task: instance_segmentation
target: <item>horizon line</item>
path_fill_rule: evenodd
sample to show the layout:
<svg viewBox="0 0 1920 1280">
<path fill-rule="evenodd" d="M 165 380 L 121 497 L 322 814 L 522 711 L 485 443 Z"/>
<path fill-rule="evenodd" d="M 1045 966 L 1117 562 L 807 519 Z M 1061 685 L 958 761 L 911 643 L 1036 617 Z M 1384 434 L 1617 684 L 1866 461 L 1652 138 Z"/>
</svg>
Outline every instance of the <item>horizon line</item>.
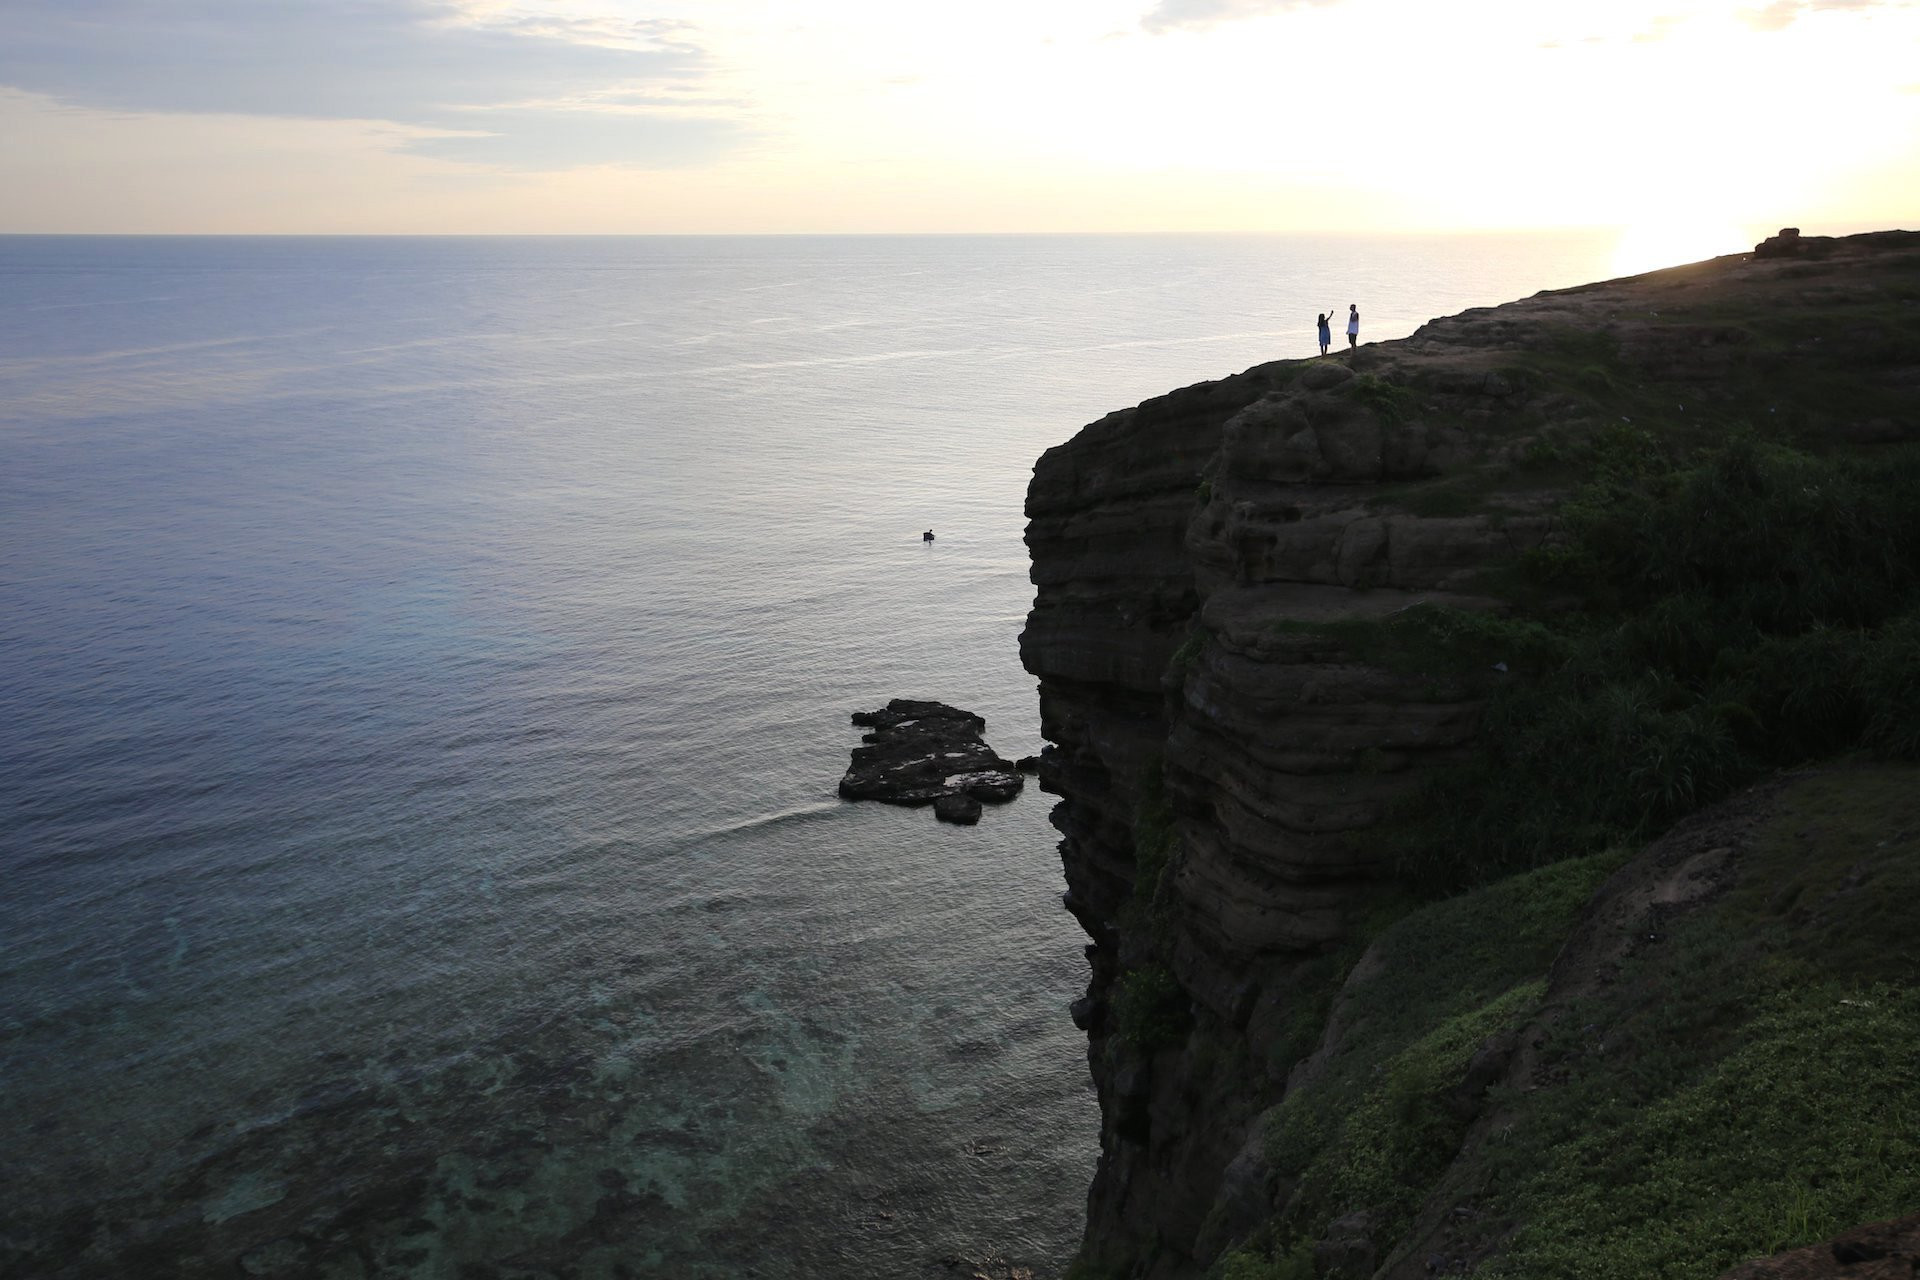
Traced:
<svg viewBox="0 0 1920 1280">
<path fill-rule="evenodd" d="M 147 238 L 294 239 L 392 239 L 409 238 L 526 239 L 829 238 L 1032 237 L 1104 236 L 1109 237 L 1239 236 L 1258 237 L 1298 236 L 1334 239 L 1370 239 L 1388 237 L 1537 235 L 1618 233 L 1632 227 L 1631 223 L 1512 227 L 1411 229 L 1364 231 L 1348 229 L 1308 230 L 1201 229 L 1183 230 L 1057 230 L 773 231 L 660 231 L 638 232 L 584 231 L 54 231 L 0 229 L 0 238 L 83 239 Z M 1903 229 L 1889 226 L 1875 230 Z"/>
</svg>

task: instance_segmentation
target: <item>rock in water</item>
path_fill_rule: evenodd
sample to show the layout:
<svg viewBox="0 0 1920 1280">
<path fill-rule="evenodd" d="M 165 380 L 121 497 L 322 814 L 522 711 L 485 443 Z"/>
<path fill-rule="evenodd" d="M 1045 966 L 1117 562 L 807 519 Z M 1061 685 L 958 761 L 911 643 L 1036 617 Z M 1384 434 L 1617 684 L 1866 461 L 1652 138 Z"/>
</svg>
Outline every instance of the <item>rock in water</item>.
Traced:
<svg viewBox="0 0 1920 1280">
<path fill-rule="evenodd" d="M 936 799 L 933 806 L 936 818 L 942 821 L 963 825 L 976 825 L 982 813 L 982 804 L 968 794 L 945 794 Z"/>
<path fill-rule="evenodd" d="M 839 794 L 848 799 L 868 799 L 909 806 L 936 804 L 936 816 L 949 822 L 972 823 L 979 819 L 979 801 L 1004 802 L 1019 794 L 1025 783 L 1015 764 L 998 756 L 980 736 L 986 725 L 981 717 L 937 702 L 896 699 L 878 711 L 853 713 L 852 724 L 871 729 L 852 753 L 851 764 L 839 784 Z"/>
</svg>

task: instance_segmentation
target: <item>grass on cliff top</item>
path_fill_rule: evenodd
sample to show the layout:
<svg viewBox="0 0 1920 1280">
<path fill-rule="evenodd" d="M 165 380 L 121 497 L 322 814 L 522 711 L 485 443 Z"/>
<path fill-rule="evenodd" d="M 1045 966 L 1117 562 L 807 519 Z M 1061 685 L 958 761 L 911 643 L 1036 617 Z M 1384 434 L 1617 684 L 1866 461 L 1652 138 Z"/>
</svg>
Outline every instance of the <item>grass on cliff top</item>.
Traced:
<svg viewBox="0 0 1920 1280">
<path fill-rule="evenodd" d="M 1773 768 L 1863 748 L 1893 758 L 1920 758 L 1920 448 L 1905 446 L 1862 456 L 1816 456 L 1746 438 L 1679 456 L 1644 434 L 1623 428 L 1598 444 L 1589 479 L 1562 508 L 1564 538 L 1522 558 L 1499 586 L 1522 607 L 1510 617 L 1420 607 L 1382 620 L 1313 627 L 1364 661 L 1431 682 L 1435 696 L 1486 695 L 1475 753 L 1406 804 L 1381 834 L 1394 844 L 1402 876 L 1425 892 L 1450 892 L 1520 869 L 1642 838 Z"/>
<path fill-rule="evenodd" d="M 1268 1116 L 1269 1155 L 1281 1178 L 1297 1180 L 1298 1191 L 1277 1230 L 1284 1237 L 1311 1236 L 1347 1208 L 1364 1207 L 1378 1215 L 1388 1235 L 1402 1229 L 1455 1152 L 1468 1121 L 1441 1101 L 1481 1041 L 1531 1015 L 1541 993 L 1541 979 L 1594 888 L 1623 860 L 1619 853 L 1566 861 L 1417 911 L 1385 929 L 1369 951 L 1364 967 L 1342 986 L 1336 973 L 1333 1015 L 1344 1031 L 1313 1077 L 1291 1091 Z"/>
<path fill-rule="evenodd" d="M 1914 411 L 1912 383 L 1886 374 L 1911 367 L 1920 348 L 1920 251 L 1881 254 L 1868 274 L 1855 263 L 1801 262 L 1785 269 L 1808 282 L 1787 298 L 1779 288 L 1753 293 L 1737 286 L 1627 309 L 1625 319 L 1645 328 L 1635 337 L 1654 367 L 1624 356 L 1617 334 L 1593 327 L 1545 325 L 1497 371 L 1524 398 L 1549 393 L 1561 403 L 1471 426 L 1483 441 L 1491 433 L 1534 437 L 1532 448 L 1514 462 L 1466 469 L 1376 494 L 1372 501 L 1432 517 L 1498 512 L 1502 492 L 1524 484 L 1578 483 L 1578 443 L 1600 423 L 1653 427 L 1677 449 L 1710 444 L 1737 429 L 1815 453 L 1847 448 L 1847 429 L 1861 424 L 1910 422 Z M 1663 343 L 1676 347 L 1674 377 L 1657 368 Z M 1383 418 L 1407 406 L 1384 407 Z"/>
<path fill-rule="evenodd" d="M 1920 255 L 1890 256 L 1873 281 L 1848 280 L 1846 291 L 1825 293 L 1796 308 L 1709 299 L 1661 314 L 1659 322 L 1673 326 L 1678 343 L 1702 328 L 1724 330 L 1726 365 L 1710 378 L 1665 380 L 1627 364 L 1612 333 L 1567 327 L 1545 330 L 1538 346 L 1519 352 L 1498 372 L 1523 395 L 1552 391 L 1574 398 L 1574 423 L 1556 422 L 1566 411 L 1515 419 L 1533 442 L 1511 465 L 1484 466 L 1394 487 L 1373 499 L 1429 518 L 1502 512 L 1501 493 L 1526 484 L 1573 484 L 1585 479 L 1585 442 L 1599 424 L 1657 430 L 1665 446 L 1676 453 L 1716 443 L 1734 430 L 1817 454 L 1851 447 L 1835 427 L 1912 420 L 1912 385 L 1881 375 L 1913 364 L 1920 337 Z M 1406 406 L 1398 403 L 1382 408 L 1383 417 Z"/>
<path fill-rule="evenodd" d="M 1421 909 L 1382 935 L 1369 968 L 1342 997 L 1346 1039 L 1328 1071 L 1289 1095 L 1271 1116 L 1271 1152 L 1294 1196 L 1253 1241 L 1214 1268 L 1217 1280 L 1310 1280 L 1313 1243 L 1337 1217 L 1367 1211 L 1382 1259 L 1409 1247 L 1480 1260 L 1473 1274 L 1527 1280 L 1708 1280 L 1741 1260 L 1826 1238 L 1852 1225 L 1907 1211 L 1920 1199 L 1920 1063 L 1912 1050 L 1920 1013 L 1920 942 L 1908 914 L 1920 890 L 1920 772 L 1909 766 L 1855 765 L 1799 779 L 1780 794 L 1727 891 L 1703 906 L 1654 922 L 1659 938 L 1634 950 L 1610 981 L 1551 1022 L 1538 1087 L 1488 1099 L 1496 1119 L 1462 1152 L 1470 1121 L 1457 1105 L 1460 1080 L 1484 1037 L 1523 1024 L 1535 1010 L 1546 970 L 1596 884 L 1622 860 L 1617 853 L 1559 864 Z M 1456 1225 L 1444 1239 L 1406 1240 L 1403 1231 L 1429 1203 Z"/>
<path fill-rule="evenodd" d="M 1708 304 L 1698 313 L 1700 321 L 1730 325 L 1747 335 L 1752 352 L 1725 393 L 1730 404 L 1742 404 L 1796 435 L 1803 447 L 1818 448 L 1828 428 L 1836 421 L 1910 418 L 1913 411 L 1913 390 L 1875 376 L 1884 371 L 1912 364 L 1920 345 L 1920 278 L 1915 275 L 1920 256 L 1913 254 L 1872 282 L 1857 282 L 1845 294 L 1824 296 L 1814 306 L 1815 315 L 1777 308 L 1743 308 L 1730 304 Z"/>
<path fill-rule="evenodd" d="M 1713 1276 L 1745 1259 L 1824 1239 L 1853 1225 L 1910 1211 L 1920 1200 L 1920 1062 L 1913 1051 L 1920 1018 L 1920 942 L 1911 925 L 1911 905 L 1920 893 L 1920 774 L 1909 766 L 1847 768 L 1801 779 L 1785 791 L 1730 892 L 1704 910 L 1671 922 L 1669 938 L 1632 955 L 1612 984 L 1562 1018 L 1557 1082 L 1511 1100 L 1512 1128 L 1469 1160 L 1459 1189 L 1477 1193 L 1492 1223 L 1517 1225 L 1484 1276 L 1599 1280 L 1682 1280 Z"/>
<path fill-rule="evenodd" d="M 1369 407 L 1384 424 L 1395 425 L 1407 419 L 1414 411 L 1418 397 L 1411 388 L 1364 372 L 1348 380 L 1336 389 L 1338 393 Z"/>
<path fill-rule="evenodd" d="M 1511 1181 L 1495 1199 L 1500 1214 L 1521 1223 L 1498 1258 L 1475 1274 L 1519 1280 L 1708 1280 L 1742 1261 L 1825 1239 L 1855 1225 L 1911 1211 L 1920 1193 L 1920 1145 L 1913 1132 L 1920 1094 L 1911 1058 L 1912 1029 L 1920 1019 L 1920 994 L 1904 987 L 1832 983 L 1770 994 L 1764 1012 L 1739 1028 L 1735 1049 L 1626 1110 L 1606 1091 L 1588 1084 L 1569 1096 L 1615 1108 L 1603 1118 L 1570 1115 L 1571 1100 L 1558 1106 L 1560 1142 L 1550 1148 L 1530 1138 L 1506 1153 Z M 1523 1178 L 1519 1161 L 1540 1160 Z"/>
<path fill-rule="evenodd" d="M 1503 373 L 1521 388 L 1571 391 L 1604 415 L 1646 425 L 1656 422 L 1674 438 L 1702 441 L 1736 424 L 1778 432 L 1780 440 L 1820 450 L 1835 424 L 1911 415 L 1912 389 L 1875 376 L 1911 363 L 1920 347 L 1920 300 L 1914 265 L 1920 255 L 1890 257 L 1872 280 L 1849 280 L 1845 290 L 1804 293 L 1797 306 L 1709 296 L 1641 317 L 1654 326 L 1647 337 L 1657 345 L 1665 328 L 1680 346 L 1697 342 L 1701 330 L 1716 331 L 1713 342 L 1692 358 L 1706 360 L 1710 376 L 1665 380 L 1627 364 L 1613 334 L 1568 328 L 1549 332 L 1539 347 L 1519 353 Z"/>
</svg>

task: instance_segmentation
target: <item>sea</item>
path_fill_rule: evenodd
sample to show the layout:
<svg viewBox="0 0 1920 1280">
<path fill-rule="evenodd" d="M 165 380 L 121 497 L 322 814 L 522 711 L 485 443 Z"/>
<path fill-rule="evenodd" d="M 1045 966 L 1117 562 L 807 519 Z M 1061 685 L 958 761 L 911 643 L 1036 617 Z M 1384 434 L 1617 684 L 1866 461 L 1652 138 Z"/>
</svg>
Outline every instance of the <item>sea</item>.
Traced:
<svg viewBox="0 0 1920 1280">
<path fill-rule="evenodd" d="M 1034 786 L 965 829 L 920 811 L 837 799 L 858 712 L 900 697 L 942 699 L 985 716 L 987 741 L 1009 758 L 1041 749 L 1035 686 L 1015 648 L 1030 600 L 1022 498 L 1036 456 L 1114 408 L 1271 359 L 1315 355 L 1314 314 L 1360 307 L 1363 342 L 1403 337 L 1428 318 L 1612 275 L 1608 235 L 1455 237 L 1115 236 L 476 238 L 0 238 L 0 1275 L 668 1278 L 1058 1276 L 1078 1241 L 1100 1122 L 1068 1006 L 1087 979 L 1043 796 Z"/>
</svg>

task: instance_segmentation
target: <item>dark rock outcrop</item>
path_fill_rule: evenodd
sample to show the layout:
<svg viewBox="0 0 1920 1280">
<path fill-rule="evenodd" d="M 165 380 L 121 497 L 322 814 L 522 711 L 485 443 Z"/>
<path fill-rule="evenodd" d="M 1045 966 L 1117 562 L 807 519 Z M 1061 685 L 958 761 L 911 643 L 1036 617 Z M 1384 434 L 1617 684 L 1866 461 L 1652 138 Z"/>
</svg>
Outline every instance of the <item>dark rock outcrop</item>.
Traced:
<svg viewBox="0 0 1920 1280">
<path fill-rule="evenodd" d="M 1871 1224 L 1850 1230 L 1828 1242 L 1745 1263 L 1725 1273 L 1720 1280 L 1909 1280 L 1920 1273 L 1920 1212 L 1900 1219 Z"/>
<path fill-rule="evenodd" d="M 1784 258 L 1826 258 L 1834 256 L 1857 256 L 1860 252 L 1899 247 L 1913 232 L 1895 231 L 1872 232 L 1843 237 L 1802 235 L 1799 228 L 1787 227 L 1757 244 L 1753 256 L 1759 259 Z"/>
<path fill-rule="evenodd" d="M 1272 362 L 1107 415 L 1039 459 L 1026 506 L 1036 600 L 1021 640 L 1023 661 L 1039 680 L 1045 750 L 1038 782 L 1063 799 L 1054 811 L 1071 910 L 1092 940 L 1090 989 L 1074 1006 L 1102 1106 L 1103 1133 L 1083 1255 L 1093 1267 L 1136 1278 L 1198 1276 L 1255 1218 L 1258 1115 L 1283 1094 L 1296 1059 L 1277 1050 L 1304 1016 L 1297 977 L 1320 956 L 1349 942 L 1391 883 L 1391 865 L 1372 832 L 1385 815 L 1472 747 L 1491 673 L 1445 678 L 1386 670 L 1340 639 L 1341 628 L 1428 603 L 1477 612 L 1507 609 L 1486 578 L 1491 566 L 1557 538 L 1557 509 L 1573 481 L 1526 461 L 1652 410 L 1683 423 L 1704 404 L 1760 415 L 1789 414 L 1810 431 L 1850 442 L 1919 440 L 1920 352 L 1873 329 L 1920 267 L 1920 233 L 1888 231 L 1786 255 L 1740 255 L 1436 319 L 1405 340 L 1362 347 L 1333 360 Z M 1115 1032 L 1116 982 L 1148 963 L 1170 972 L 1186 1011 L 1184 1040 L 1151 1048 Z M 1471 1109 L 1508 1050 L 1499 1045 L 1461 1088 L 1458 1107 Z M 1857 325 L 1852 341 L 1823 341 L 1810 309 L 1827 325 Z M 1820 398 L 1822 379 L 1845 380 L 1847 399 Z M 1140 903 L 1153 903 L 1154 928 L 1141 927 Z"/>
<path fill-rule="evenodd" d="M 982 813 L 981 803 L 970 795 L 958 793 L 939 796 L 933 803 L 934 813 L 939 820 L 962 825 L 976 825 Z"/>
<path fill-rule="evenodd" d="M 896 699 L 878 711 L 853 713 L 852 724 L 872 729 L 862 739 L 838 788 L 840 796 L 910 806 L 934 805 L 936 817 L 944 821 L 971 825 L 980 819 L 980 801 L 1003 802 L 1018 796 L 1026 783 L 1015 764 L 998 756 L 980 736 L 986 726 L 983 718 L 938 702 Z"/>
</svg>

